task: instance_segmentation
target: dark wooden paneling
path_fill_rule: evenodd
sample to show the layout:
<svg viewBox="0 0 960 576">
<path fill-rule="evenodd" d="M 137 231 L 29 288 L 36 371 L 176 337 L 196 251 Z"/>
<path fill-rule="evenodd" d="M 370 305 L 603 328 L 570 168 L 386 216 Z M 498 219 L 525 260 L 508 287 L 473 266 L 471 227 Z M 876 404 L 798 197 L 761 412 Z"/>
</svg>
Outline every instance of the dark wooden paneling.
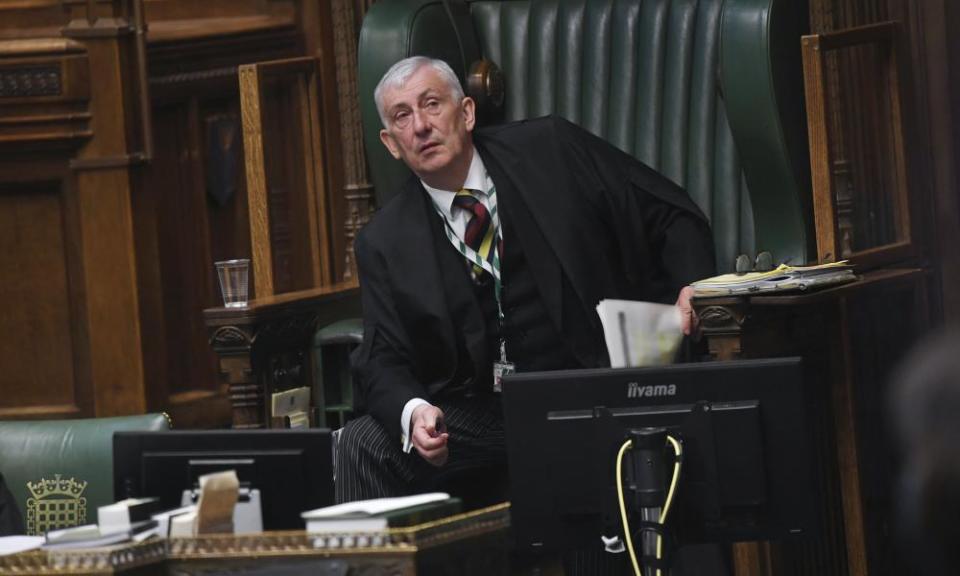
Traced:
<svg viewBox="0 0 960 576">
<path fill-rule="evenodd" d="M 206 123 L 214 122 L 218 119 L 228 119 L 230 124 L 236 126 L 235 141 L 236 169 L 229 176 L 223 175 L 224 180 L 230 179 L 236 187 L 234 192 L 226 202 L 219 202 L 211 194 L 206 195 L 211 257 L 214 262 L 236 258 L 250 258 L 251 254 L 246 180 L 244 176 L 243 165 L 244 154 L 238 95 L 234 92 L 230 97 L 214 98 L 200 103 L 200 115 Z M 200 152 L 203 159 L 202 166 L 207 167 L 217 166 L 218 160 L 210 156 L 216 149 L 207 142 L 208 132 L 203 135 L 204 140 Z M 221 305 L 218 287 L 214 286 L 211 296 L 214 305 Z M 211 267 L 209 274 L 212 279 L 215 272 Z"/>
<path fill-rule="evenodd" d="M 930 160 L 930 166 L 925 166 L 933 183 L 933 194 L 929 206 L 934 215 L 935 226 L 928 231 L 936 246 L 936 259 L 939 264 L 940 282 L 935 287 L 935 301 L 941 303 L 944 324 L 960 324 L 960 251 L 955 249 L 960 243 L 960 184 L 957 169 L 960 164 L 960 36 L 954 32 L 960 28 L 960 4 L 952 0 L 915 0 L 919 12 L 917 25 L 923 32 L 917 36 L 924 40 L 926 89 L 929 119 L 925 124 L 930 128 L 931 155 L 923 155 Z"/>
<path fill-rule="evenodd" d="M 0 397 L 0 414 L 13 417 L 19 412 L 40 407 L 59 405 L 73 406 L 76 401 L 74 366 L 75 348 L 73 344 L 68 266 L 68 239 L 64 227 L 65 220 L 63 200 L 58 182 L 48 182 L 37 185 L 4 186 L 0 196 L 0 270 L 4 271 L 0 289 L 0 324 L 3 328 L 0 337 L 0 387 L 4 392 Z"/>
<path fill-rule="evenodd" d="M 29 275 L 3 288 L 4 306 L 0 307 L 4 335 L 0 335 L 0 385 L 6 394 L 0 404 L 0 416 L 107 415 L 155 410 L 169 410 L 177 426 L 220 426 L 230 422 L 230 407 L 202 321 L 202 310 L 221 304 L 213 261 L 251 255 L 236 68 L 241 64 L 303 56 L 310 37 L 311 53 L 322 59 L 322 107 L 325 147 L 340 146 L 329 7 L 311 0 L 145 0 L 148 77 L 156 146 L 153 161 L 142 165 L 140 73 L 134 39 L 125 19 L 135 11 L 129 0 L 66 3 L 54 0 L 0 3 L 0 73 L 19 79 L 42 74 L 42 92 L 0 99 L 0 215 L 4 245 L 0 245 L 0 277 L 6 278 L 31 263 L 34 250 L 61 258 L 46 289 L 37 288 L 38 277 Z M 335 162 L 326 175 L 329 194 L 342 194 L 339 151 L 333 150 Z M 342 239 L 343 201 L 338 197 L 331 220 Z M 55 231 L 42 234 L 29 252 L 20 247 L 51 226 L 52 218 L 61 221 Z M 301 234 L 301 213 L 288 213 L 291 235 Z M 294 287 L 301 265 L 295 258 L 288 265 Z M 19 235 L 17 249 L 8 248 L 8 235 Z M 239 132 L 231 145 L 230 125 Z M 20 298 L 19 309 L 5 304 Z"/>
<path fill-rule="evenodd" d="M 229 405 L 218 386 L 216 359 L 208 343 L 201 311 L 221 303 L 213 265 L 214 260 L 249 256 L 243 189 L 241 139 L 237 122 L 233 138 L 229 129 L 219 130 L 221 123 L 229 127 L 236 116 L 235 103 L 228 99 L 202 103 L 194 99 L 154 108 L 156 156 L 154 162 L 143 173 L 141 193 L 133 201 L 137 225 L 138 271 L 145 367 L 151 406 L 177 412 L 177 426 L 225 423 L 229 418 Z M 232 160 L 225 156 L 222 139 L 232 139 L 238 156 Z M 228 196 L 213 197 L 211 186 L 233 190 Z M 219 171 L 219 180 L 207 178 L 211 171 Z"/>
<path fill-rule="evenodd" d="M 922 277 L 920 282 L 871 291 L 847 302 L 849 339 L 856 354 L 851 354 L 852 404 L 857 409 L 852 416 L 856 422 L 856 439 L 861 481 L 860 486 L 866 553 L 870 573 L 883 573 L 884 567 L 896 567 L 901 551 L 898 547 L 900 533 L 897 503 L 895 440 L 887 416 L 887 393 L 894 368 L 929 326 L 929 319 L 920 314 L 903 312 L 926 310 L 925 299 L 926 287 Z M 911 565 L 908 561 L 895 572 L 908 573 Z"/>
</svg>

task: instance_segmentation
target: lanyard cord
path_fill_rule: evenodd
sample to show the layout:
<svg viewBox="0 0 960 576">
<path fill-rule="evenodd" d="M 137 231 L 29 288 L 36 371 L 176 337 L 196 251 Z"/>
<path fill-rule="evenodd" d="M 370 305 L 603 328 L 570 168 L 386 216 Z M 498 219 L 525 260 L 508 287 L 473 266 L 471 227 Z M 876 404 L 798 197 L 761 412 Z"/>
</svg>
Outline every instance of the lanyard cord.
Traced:
<svg viewBox="0 0 960 576">
<path fill-rule="evenodd" d="M 502 282 L 501 280 L 499 247 L 500 227 L 496 197 L 496 189 L 494 185 L 487 193 L 491 223 L 494 228 L 493 246 L 491 248 L 494 254 L 491 262 L 483 258 L 456 234 L 440 206 L 434 200 L 434 207 L 443 220 L 447 237 L 451 243 L 466 259 L 470 264 L 475 265 L 490 273 L 494 280 L 494 294 L 497 306 L 498 320 L 502 329 L 504 318 L 501 299 Z"/>
</svg>

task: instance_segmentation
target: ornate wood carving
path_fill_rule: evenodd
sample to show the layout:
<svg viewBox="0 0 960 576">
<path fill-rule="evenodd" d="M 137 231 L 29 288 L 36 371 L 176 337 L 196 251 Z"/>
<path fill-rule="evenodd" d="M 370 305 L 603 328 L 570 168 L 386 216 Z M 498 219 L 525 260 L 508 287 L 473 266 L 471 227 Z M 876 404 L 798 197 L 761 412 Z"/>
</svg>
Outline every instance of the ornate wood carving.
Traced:
<svg viewBox="0 0 960 576">
<path fill-rule="evenodd" d="M 347 201 L 347 214 L 343 223 L 346 241 L 344 281 L 357 277 L 353 254 L 353 241 L 357 233 L 369 220 L 372 213 L 374 197 L 373 190 L 368 178 L 363 144 L 356 73 L 357 68 L 356 39 L 353 0 L 333 0 L 331 6 L 333 16 L 337 79 L 344 167 L 344 196 Z"/>
<path fill-rule="evenodd" d="M 272 392 L 298 386 L 310 385 L 312 376 L 309 350 L 316 327 L 359 315 L 358 289 L 353 282 L 317 289 L 252 300 L 246 308 L 218 308 L 206 310 L 204 314 L 210 335 L 210 343 L 219 358 L 221 383 L 228 387 L 233 413 L 233 428 L 262 428 L 270 425 L 266 400 Z"/>
<path fill-rule="evenodd" d="M 20 41 L 0 41 L 0 109 L 0 144 L 8 143 L 22 149 L 22 145 L 39 146 L 62 146 L 65 142 L 76 147 L 93 136 L 91 121 L 93 117 L 89 109 L 90 91 L 90 62 L 81 45 L 75 42 L 52 39 L 38 39 L 32 42 Z"/>
<path fill-rule="evenodd" d="M 0 69 L 0 98 L 51 96 L 62 94 L 61 71 L 59 65 L 47 65 L 45 66 L 38 66 L 8 69 Z"/>
<path fill-rule="evenodd" d="M 338 534 L 328 536 L 296 531 L 272 531 L 254 534 L 211 534 L 188 538 L 158 538 L 106 548 L 31 551 L 0 557 L 0 572 L 7 574 L 53 574 L 74 575 L 126 573 L 166 574 L 244 573 L 271 567 L 279 571 L 288 566 L 318 574 L 329 573 L 332 559 L 349 566 L 349 574 L 415 574 L 439 570 L 445 573 L 472 576 L 505 573 L 507 562 L 509 515 L 509 503 L 503 503 L 411 527 L 391 529 L 375 533 Z"/>
<path fill-rule="evenodd" d="M 716 333 L 720 331 L 739 331 L 745 320 L 746 311 L 744 307 L 739 305 L 731 306 L 708 306 L 704 308 L 698 313 L 703 330 L 709 333 Z"/>
<path fill-rule="evenodd" d="M 220 367 L 219 371 L 220 379 L 227 387 L 233 411 L 233 428 L 260 428 L 263 408 L 263 391 L 255 380 L 251 364 L 251 352 L 256 335 L 254 327 L 247 325 L 226 325 L 217 327 L 213 330 L 210 339 L 210 344 L 219 358 Z"/>
</svg>

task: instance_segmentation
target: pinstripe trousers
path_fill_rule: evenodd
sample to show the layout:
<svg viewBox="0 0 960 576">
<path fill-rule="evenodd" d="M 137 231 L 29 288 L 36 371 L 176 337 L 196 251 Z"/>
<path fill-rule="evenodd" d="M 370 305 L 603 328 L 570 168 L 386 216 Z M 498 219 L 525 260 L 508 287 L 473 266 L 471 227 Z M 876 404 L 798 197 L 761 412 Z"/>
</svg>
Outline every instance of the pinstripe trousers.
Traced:
<svg viewBox="0 0 960 576">
<path fill-rule="evenodd" d="M 340 431 L 335 460 L 335 498 L 338 503 L 362 499 L 397 496 L 438 489 L 447 479 L 464 475 L 472 470 L 497 470 L 506 475 L 506 456 L 501 407 L 498 396 L 488 398 L 441 402 L 436 404 L 444 413 L 444 420 L 449 436 L 448 443 L 449 455 L 447 463 L 439 468 L 424 461 L 416 451 L 404 453 L 396 436 L 389 434 L 379 422 L 368 416 L 352 420 Z"/>
</svg>

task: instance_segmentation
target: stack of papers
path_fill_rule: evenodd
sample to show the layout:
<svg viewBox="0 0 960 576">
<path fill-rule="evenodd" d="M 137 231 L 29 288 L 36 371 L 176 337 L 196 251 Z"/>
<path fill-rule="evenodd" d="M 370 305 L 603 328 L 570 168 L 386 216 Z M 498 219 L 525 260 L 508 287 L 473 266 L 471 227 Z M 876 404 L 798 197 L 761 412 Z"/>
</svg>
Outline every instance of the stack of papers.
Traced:
<svg viewBox="0 0 960 576">
<path fill-rule="evenodd" d="M 157 522 L 153 520 L 149 520 L 136 523 L 124 530 L 104 532 L 95 524 L 85 525 L 46 532 L 43 548 L 49 549 L 98 548 L 131 541 L 140 542 L 156 535 Z"/>
<path fill-rule="evenodd" d="M 855 280 L 852 266 L 845 261 L 818 265 L 793 267 L 783 264 L 773 270 L 765 272 L 753 272 L 742 274 L 726 274 L 691 283 L 694 290 L 694 296 L 701 297 L 753 294 L 792 291 L 802 291 L 845 283 Z"/>
<path fill-rule="evenodd" d="M 130 498 L 108 505 L 98 507 L 98 523 L 99 531 L 104 534 L 129 530 L 135 525 L 146 520 L 150 520 L 152 515 L 160 511 L 159 498 Z"/>
<path fill-rule="evenodd" d="M 304 512 L 302 516 L 306 523 L 306 530 L 311 533 L 370 532 L 384 530 L 388 528 L 407 526 L 429 521 L 459 513 L 461 509 L 461 501 L 457 498 L 452 498 L 446 493 L 437 492 L 402 497 L 373 499 L 345 503 Z"/>
</svg>

